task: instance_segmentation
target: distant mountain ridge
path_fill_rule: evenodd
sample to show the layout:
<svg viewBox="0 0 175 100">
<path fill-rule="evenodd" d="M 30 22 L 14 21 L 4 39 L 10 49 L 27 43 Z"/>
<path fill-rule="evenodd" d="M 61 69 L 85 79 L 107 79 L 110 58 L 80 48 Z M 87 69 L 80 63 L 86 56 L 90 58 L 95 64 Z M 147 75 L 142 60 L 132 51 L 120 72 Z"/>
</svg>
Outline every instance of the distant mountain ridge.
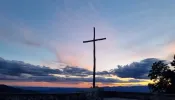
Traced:
<svg viewBox="0 0 175 100">
<path fill-rule="evenodd" d="M 59 87 L 17 87 L 24 90 L 29 90 L 36 91 L 42 93 L 70 93 L 81 92 L 86 91 L 90 88 L 73 88 Z"/>
<path fill-rule="evenodd" d="M 32 90 L 24 90 L 20 88 L 9 86 L 1 84 L 0 85 L 0 93 L 38 93 Z"/>
<path fill-rule="evenodd" d="M 14 86 L 0 85 L 0 93 L 69 93 L 82 92 L 87 91 L 90 89 L 88 88 L 74 88 L 58 87 L 30 87 Z M 103 87 L 104 91 L 109 91 L 124 92 L 136 92 L 149 93 L 149 88 L 146 86 L 131 86 L 123 87 L 125 86 L 122 86 L 118 87 Z"/>
<path fill-rule="evenodd" d="M 58 87 L 18 87 L 18 88 L 26 90 L 30 90 L 37 91 L 41 93 L 71 93 L 78 92 L 87 91 L 90 89 L 88 88 L 74 88 Z M 123 87 L 125 86 L 122 86 L 118 87 L 103 87 L 104 91 L 110 91 L 125 92 L 138 92 L 149 93 L 149 88 L 146 86 L 127 86 Z"/>
<path fill-rule="evenodd" d="M 111 91 L 124 92 L 138 92 L 149 93 L 150 91 L 148 87 L 149 86 L 120 86 L 118 87 L 104 87 L 104 90 L 107 91 Z"/>
</svg>

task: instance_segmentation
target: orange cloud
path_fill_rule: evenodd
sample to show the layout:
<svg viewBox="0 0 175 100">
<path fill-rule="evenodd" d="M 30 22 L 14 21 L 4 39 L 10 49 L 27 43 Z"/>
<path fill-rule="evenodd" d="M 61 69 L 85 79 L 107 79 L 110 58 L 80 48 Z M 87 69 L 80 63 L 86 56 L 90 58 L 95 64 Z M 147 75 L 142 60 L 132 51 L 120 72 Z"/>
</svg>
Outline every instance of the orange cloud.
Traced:
<svg viewBox="0 0 175 100">
<path fill-rule="evenodd" d="M 59 82 L 13 82 L 9 81 L 11 82 L 7 81 L 1 81 L 0 84 L 4 84 L 12 86 L 32 86 L 47 87 L 87 87 L 86 84 L 77 85 L 79 84 L 81 83 L 76 84 L 78 83 L 73 83 L 61 82 L 57 83 Z"/>
<path fill-rule="evenodd" d="M 44 87 L 72 87 L 83 88 L 87 88 L 92 87 L 92 83 L 90 82 L 86 82 L 74 83 L 70 82 L 72 83 L 68 82 L 17 82 L 9 81 L 11 82 L 7 81 L 0 81 L 0 84 L 5 84 L 11 86 L 30 86 L 37 87 L 35 86 Z M 117 86 L 132 86 L 139 85 L 143 85 L 143 86 L 148 84 L 148 82 L 139 82 L 123 83 L 102 83 L 98 82 L 95 84 L 99 87 L 103 87 L 106 86 L 110 87 Z"/>
<path fill-rule="evenodd" d="M 79 64 L 79 62 L 77 58 L 76 54 L 75 54 L 71 51 L 70 50 L 74 49 L 69 46 L 67 47 L 62 46 L 62 48 L 55 48 L 54 52 L 56 55 L 56 59 L 57 57 L 58 62 L 64 63 L 72 66 L 78 66 Z"/>
</svg>

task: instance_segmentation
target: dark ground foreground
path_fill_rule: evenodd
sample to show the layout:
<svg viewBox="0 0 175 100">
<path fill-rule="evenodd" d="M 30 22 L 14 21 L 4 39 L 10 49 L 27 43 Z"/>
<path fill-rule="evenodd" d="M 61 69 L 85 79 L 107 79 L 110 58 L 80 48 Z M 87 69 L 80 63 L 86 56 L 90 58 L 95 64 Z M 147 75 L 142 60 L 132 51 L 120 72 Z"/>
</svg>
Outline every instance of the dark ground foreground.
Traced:
<svg viewBox="0 0 175 100">
<path fill-rule="evenodd" d="M 78 93 L 62 94 L 0 94 L 0 100 L 175 100 L 175 95 L 161 94 L 155 94 L 143 93 L 139 93 L 123 92 L 105 92 L 101 93 L 90 92 L 86 93 Z M 122 99 L 119 99 L 120 98 Z"/>
</svg>

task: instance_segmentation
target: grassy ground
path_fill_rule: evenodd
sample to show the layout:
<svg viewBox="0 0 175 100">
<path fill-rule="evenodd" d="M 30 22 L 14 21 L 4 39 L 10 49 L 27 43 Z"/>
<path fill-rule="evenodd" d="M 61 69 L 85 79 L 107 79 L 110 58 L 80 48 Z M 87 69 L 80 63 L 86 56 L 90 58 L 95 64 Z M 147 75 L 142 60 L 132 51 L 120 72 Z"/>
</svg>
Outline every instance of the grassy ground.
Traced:
<svg viewBox="0 0 175 100">
<path fill-rule="evenodd" d="M 132 99 L 120 98 L 104 98 L 104 100 L 138 100 L 136 99 Z"/>
<path fill-rule="evenodd" d="M 175 100 L 175 95 L 171 94 L 172 95 L 164 94 L 157 94 L 143 93 L 138 93 L 122 92 L 102 92 L 102 94 L 94 94 L 91 92 L 87 93 L 85 92 L 81 92 L 83 93 L 78 93 L 62 94 L 7 94 L 0 94 L 0 100 Z M 102 99 L 103 98 L 105 99 Z"/>
</svg>

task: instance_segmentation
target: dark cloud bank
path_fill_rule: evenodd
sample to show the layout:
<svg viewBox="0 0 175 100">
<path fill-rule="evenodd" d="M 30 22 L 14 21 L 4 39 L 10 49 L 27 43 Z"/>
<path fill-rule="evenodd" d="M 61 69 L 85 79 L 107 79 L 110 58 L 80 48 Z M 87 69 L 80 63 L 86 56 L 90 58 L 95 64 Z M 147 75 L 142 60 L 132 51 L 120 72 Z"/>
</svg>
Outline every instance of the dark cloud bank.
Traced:
<svg viewBox="0 0 175 100">
<path fill-rule="evenodd" d="M 0 80 L 4 80 L 23 81 L 34 81 L 38 82 L 42 81 L 47 82 L 92 82 L 92 71 L 83 68 L 68 66 L 67 67 L 60 69 L 52 69 L 48 67 L 44 66 L 39 66 L 26 63 L 19 61 L 11 60 L 13 61 L 2 59 L 4 58 L 0 58 Z M 116 66 L 118 67 L 109 71 L 105 71 L 97 72 L 97 76 L 96 81 L 99 82 L 106 83 L 125 82 L 119 79 L 107 78 L 105 78 L 105 76 L 116 75 L 122 78 L 135 78 L 129 81 L 130 82 L 136 82 L 140 81 L 137 79 L 146 79 L 148 78 L 147 75 L 150 69 L 152 64 L 156 61 L 158 61 L 158 59 L 152 58 L 147 58 L 149 59 L 145 59 L 139 62 L 134 62 L 128 65 L 122 66 Z M 60 76 L 55 76 L 52 74 L 56 74 Z"/>
<path fill-rule="evenodd" d="M 154 62 L 159 61 L 158 59 L 153 58 L 149 58 L 147 59 L 142 60 L 139 62 L 134 62 L 128 65 L 122 66 L 118 65 L 117 68 L 111 71 L 114 75 L 115 74 L 120 77 L 125 78 L 130 78 L 143 79 L 147 79 L 148 77 L 148 73 L 151 67 Z"/>
</svg>

